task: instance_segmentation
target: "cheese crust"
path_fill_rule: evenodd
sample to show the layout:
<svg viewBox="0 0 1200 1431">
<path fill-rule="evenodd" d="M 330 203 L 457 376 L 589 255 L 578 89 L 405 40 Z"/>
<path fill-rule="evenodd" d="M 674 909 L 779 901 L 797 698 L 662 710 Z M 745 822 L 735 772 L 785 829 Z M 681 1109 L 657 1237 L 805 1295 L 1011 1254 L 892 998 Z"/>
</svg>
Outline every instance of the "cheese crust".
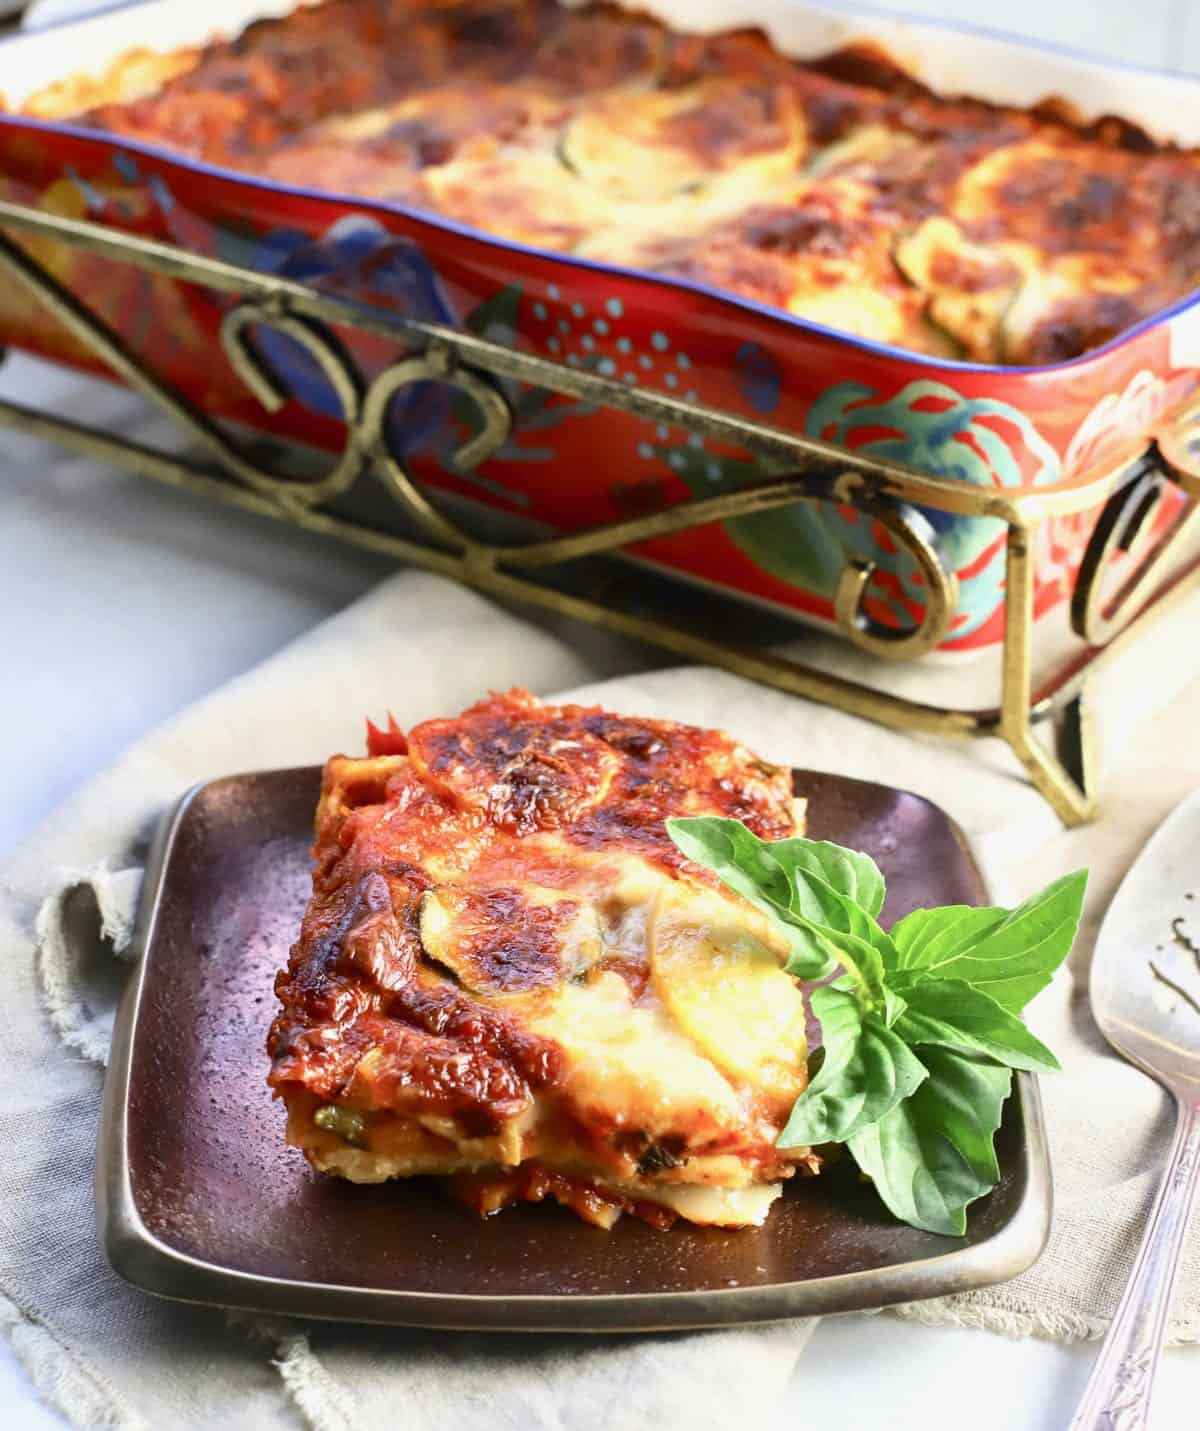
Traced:
<svg viewBox="0 0 1200 1431">
<path fill-rule="evenodd" d="M 785 1178 L 818 1168 L 811 1149 L 776 1149 L 776 1137 L 806 1082 L 805 1005 L 797 982 L 783 970 L 787 948 L 768 920 L 674 848 L 663 823 L 671 815 L 716 814 L 740 819 L 765 839 L 796 835 L 803 825 L 788 771 L 760 761 L 725 735 L 669 722 L 618 717 L 598 708 L 547 706 L 516 690 L 494 696 L 454 719 L 429 721 L 407 732 L 372 729 L 367 758 L 335 756 L 327 763 L 316 821 L 314 890 L 288 964 L 275 981 L 281 1007 L 270 1032 L 271 1085 L 288 1106 L 288 1137 L 317 1169 L 363 1183 L 425 1174 L 450 1179 L 454 1191 L 485 1214 L 515 1199 L 552 1197 L 602 1227 L 629 1210 L 661 1225 L 675 1217 L 729 1226 L 761 1222 Z"/>
<path fill-rule="evenodd" d="M 406 203 L 514 241 L 694 280 L 848 333 L 942 356 L 1021 366 L 1066 360 L 1099 345 L 1187 294 L 1200 282 L 1200 155 L 1154 144 L 1117 118 L 1080 127 L 1062 106 L 1023 111 L 931 94 L 882 53 L 859 47 L 810 64 L 784 58 L 756 31 L 680 36 L 647 18 L 602 5 L 568 10 L 550 0 L 325 0 L 277 21 L 259 21 L 234 41 L 170 55 L 130 53 L 103 75 L 73 77 L 30 100 L 26 111 L 44 118 L 72 117 L 103 131 L 159 141 L 197 158 L 304 187 Z"/>
</svg>

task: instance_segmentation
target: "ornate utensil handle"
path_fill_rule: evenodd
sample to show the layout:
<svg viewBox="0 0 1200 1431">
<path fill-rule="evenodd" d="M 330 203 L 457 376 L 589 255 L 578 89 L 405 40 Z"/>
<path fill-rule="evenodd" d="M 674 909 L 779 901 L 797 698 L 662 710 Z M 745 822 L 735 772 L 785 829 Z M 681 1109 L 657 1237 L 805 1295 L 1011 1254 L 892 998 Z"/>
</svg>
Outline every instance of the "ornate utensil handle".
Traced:
<svg viewBox="0 0 1200 1431">
<path fill-rule="evenodd" d="M 1146 1426 L 1153 1378 L 1162 1342 L 1176 1269 L 1191 1206 L 1200 1178 L 1200 1102 L 1180 1100 L 1176 1127 L 1169 1158 L 1132 1274 L 1069 1431 L 1142 1431 Z"/>
</svg>

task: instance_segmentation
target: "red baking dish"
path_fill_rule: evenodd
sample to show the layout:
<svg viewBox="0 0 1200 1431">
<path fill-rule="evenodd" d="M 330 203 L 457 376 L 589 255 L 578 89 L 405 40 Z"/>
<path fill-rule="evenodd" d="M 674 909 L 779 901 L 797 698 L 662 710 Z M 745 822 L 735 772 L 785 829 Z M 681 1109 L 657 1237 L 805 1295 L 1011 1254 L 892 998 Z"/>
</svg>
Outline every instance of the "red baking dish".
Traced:
<svg viewBox="0 0 1200 1431">
<path fill-rule="evenodd" d="M 1081 358 L 1043 368 L 1010 368 L 938 359 L 855 338 L 698 284 L 533 249 L 392 204 L 310 191 L 247 177 L 83 127 L 0 114 L 0 197 L 290 277 L 335 283 L 381 306 L 469 327 L 531 352 L 970 483 L 1018 490 L 1094 479 L 1143 439 L 1200 384 L 1200 300 L 1188 298 Z M 662 2 L 638 5 L 681 30 L 761 23 L 783 52 L 808 59 L 865 39 L 934 88 L 1018 106 L 1061 97 L 1084 119 L 1116 111 L 1163 142 L 1200 145 L 1200 83 L 1112 66 L 967 30 L 810 5 Z M 453 473 L 426 453 L 414 467 L 430 483 L 546 527 L 570 530 L 741 485 L 757 476 L 746 455 L 629 415 L 527 390 L 516 395 L 516 436 L 477 471 Z M 85 299 L 157 372 L 211 412 L 331 448 L 341 447 L 337 402 L 320 374 L 283 338 L 270 348 L 296 399 L 269 415 L 244 386 L 219 345 L 225 301 L 202 289 L 42 240 L 23 239 L 53 273 Z M 688 577 L 831 627 L 833 586 L 849 555 L 877 563 L 866 610 L 884 625 L 909 626 L 924 610 L 919 572 L 871 518 L 846 506 L 801 504 L 657 539 L 637 547 L 637 556 Z M 95 73 L 132 48 L 168 51 L 237 32 L 255 18 L 286 13 L 292 4 L 220 0 L 196 8 L 157 1 L 0 44 L 0 89 L 10 106 L 86 64 Z M 1004 531 L 996 520 L 934 513 L 942 555 L 959 579 L 960 599 L 943 651 L 970 653 L 1002 640 Z M 1068 594 L 1098 508 L 1046 522 L 1037 566 L 1036 613 L 1045 613 Z M 82 368 L 97 363 L 27 295 L 10 286 L 0 292 L 0 340 Z M 443 408 L 426 394 L 405 408 L 406 440 L 421 450 L 442 423 Z M 1165 528 L 1184 499 L 1172 488 L 1156 519 Z M 369 374 L 386 360 L 377 347 L 354 354 Z"/>
</svg>

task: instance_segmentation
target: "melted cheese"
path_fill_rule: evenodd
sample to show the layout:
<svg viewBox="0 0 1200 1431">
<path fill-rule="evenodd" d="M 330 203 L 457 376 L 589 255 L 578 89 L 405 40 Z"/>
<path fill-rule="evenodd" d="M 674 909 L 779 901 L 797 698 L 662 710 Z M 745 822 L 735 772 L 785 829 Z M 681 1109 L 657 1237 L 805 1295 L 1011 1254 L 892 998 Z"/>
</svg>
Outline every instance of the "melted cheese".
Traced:
<svg viewBox="0 0 1200 1431">
<path fill-rule="evenodd" d="M 794 175 L 804 156 L 806 138 L 803 117 L 791 94 L 784 89 L 749 92 L 738 82 L 721 80 L 658 93 L 635 94 L 625 91 L 600 98 L 578 113 L 563 132 L 560 153 L 566 165 L 585 182 L 617 200 L 662 201 L 691 188 L 706 186 L 732 168 L 750 191 Z"/>
<path fill-rule="evenodd" d="M 535 152 L 475 159 L 465 158 L 426 170 L 422 175 L 422 195 L 429 206 L 457 221 L 489 230 L 509 239 L 550 248 L 571 250 L 587 235 L 603 223 L 606 213 L 602 197 L 568 171 L 554 155 Z"/>
<path fill-rule="evenodd" d="M 724 900 L 674 889 L 661 891 L 655 905 L 650 928 L 650 962 L 654 988 L 677 1025 L 716 1067 L 748 1086 L 769 1096 L 778 1112 L 784 1117 L 803 1089 L 806 1052 L 806 1014 L 800 987 L 781 967 L 780 953 L 749 932 L 744 918 Z"/>
<path fill-rule="evenodd" d="M 763 1224 L 772 1206 L 782 1193 L 782 1184 L 774 1183 L 735 1189 L 710 1187 L 687 1187 L 659 1191 L 658 1200 L 687 1220 L 696 1224 L 726 1227 L 737 1227 Z"/>
<path fill-rule="evenodd" d="M 737 1127 L 743 1115 L 739 1098 L 728 1082 L 654 999 L 634 1001 L 626 981 L 617 974 L 604 973 L 588 983 L 564 987 L 550 1009 L 532 1021 L 534 1029 L 554 1039 L 567 1054 L 566 1091 L 588 1120 L 645 1132 L 656 1139 L 688 1126 L 714 1136 Z"/>
<path fill-rule="evenodd" d="M 453 972 L 464 987 L 482 995 L 524 994 L 532 989 L 553 989 L 587 971 L 601 956 L 605 948 L 597 909 L 582 899 L 527 884 L 471 891 L 448 885 L 425 893 L 420 902 L 419 933 L 425 955 Z"/>
<path fill-rule="evenodd" d="M 899 237 L 892 251 L 899 270 L 919 289 L 929 295 L 929 319 L 960 343 L 962 356 L 984 362 L 996 351 L 1002 324 L 1037 257 L 1024 244 L 988 245 L 969 241 L 957 224 L 945 217 L 932 218 Z"/>
</svg>

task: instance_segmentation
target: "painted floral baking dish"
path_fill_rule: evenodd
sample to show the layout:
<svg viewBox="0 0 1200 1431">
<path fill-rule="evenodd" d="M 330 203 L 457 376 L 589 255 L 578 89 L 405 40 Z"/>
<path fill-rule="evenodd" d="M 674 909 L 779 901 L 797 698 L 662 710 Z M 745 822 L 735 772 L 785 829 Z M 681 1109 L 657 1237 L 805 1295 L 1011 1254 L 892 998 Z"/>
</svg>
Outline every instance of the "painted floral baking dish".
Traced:
<svg viewBox="0 0 1200 1431">
<path fill-rule="evenodd" d="M 1200 377 L 1200 172 L 1199 87 L 1183 79 L 1122 70 L 962 31 L 810 6 L 728 3 L 575 7 L 544 0 L 333 0 L 311 5 L 222 0 L 198 12 L 159 1 L 0 46 L 3 197 L 157 237 L 275 274 L 327 283 L 418 316 L 460 323 L 542 355 L 976 484 L 1029 487 L 1093 477 L 1192 391 Z M 515 438 L 471 475 L 419 463 L 428 481 L 541 524 L 567 530 L 740 485 L 756 475 L 745 455 L 628 415 L 524 393 Z M 870 518 L 844 507 L 797 506 L 655 540 L 637 554 L 682 574 L 829 624 L 832 587 L 849 553 L 877 561 L 871 616 L 905 626 L 923 610 L 919 576 Z M 217 346 L 221 301 L 198 289 L 46 244 L 38 254 L 173 383 L 214 412 L 337 446 L 336 399 L 282 338 L 270 345 L 297 399 L 274 419 L 255 404 Z M 938 516 L 939 545 L 960 579 L 960 604 L 944 649 L 979 650 L 1002 636 L 1003 533 L 987 519 Z M 1050 523 L 1039 557 L 1037 611 L 1045 612 L 1066 594 L 1096 511 Z M 0 337 L 65 362 L 91 361 L 28 298 L 0 293 Z M 430 400 L 406 406 L 407 440 L 432 436 L 443 410 Z M 62 62 L 86 53 L 87 75 Z"/>
</svg>

